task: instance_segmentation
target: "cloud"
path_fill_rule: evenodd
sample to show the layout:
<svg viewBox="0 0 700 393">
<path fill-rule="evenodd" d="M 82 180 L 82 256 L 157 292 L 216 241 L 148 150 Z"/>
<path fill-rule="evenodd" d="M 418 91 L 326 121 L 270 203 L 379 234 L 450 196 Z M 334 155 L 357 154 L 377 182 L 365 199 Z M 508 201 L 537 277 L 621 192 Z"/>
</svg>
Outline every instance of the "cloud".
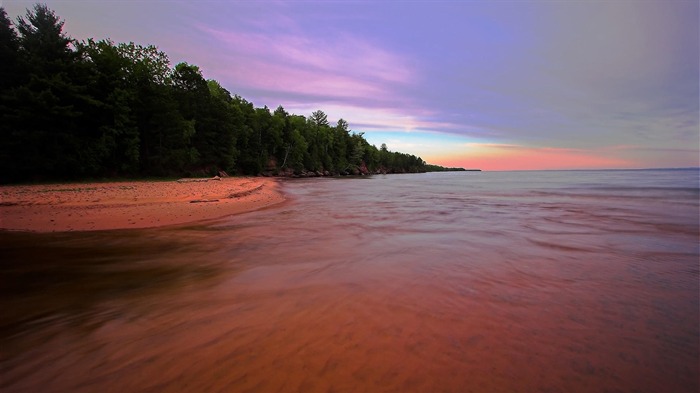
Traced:
<svg viewBox="0 0 700 393">
<path fill-rule="evenodd" d="M 412 73 L 400 56 L 347 33 L 340 33 L 332 38 L 315 36 L 310 34 L 269 31 L 257 32 L 244 32 L 199 25 L 198 29 L 220 43 L 223 50 L 221 55 L 228 59 L 217 73 L 224 75 L 230 80 L 240 86 L 263 94 L 267 92 L 326 102 L 331 101 L 358 103 L 360 99 L 373 103 L 395 101 L 395 87 L 412 81 Z"/>
<path fill-rule="evenodd" d="M 496 37 L 475 30 L 446 36 L 446 42 L 440 46 L 449 62 L 432 65 L 431 74 L 440 76 L 431 80 L 435 88 L 422 101 L 426 106 L 439 101 L 443 115 L 461 116 L 462 123 L 471 126 L 463 133 L 467 135 L 474 130 L 490 130 L 490 138 L 500 141 L 566 147 L 595 148 L 611 144 L 633 143 L 642 144 L 698 144 L 698 114 L 699 98 L 697 2 L 534 2 L 525 7 L 498 7 L 497 12 L 482 12 L 481 19 L 499 33 Z M 451 48 L 464 48 L 451 55 L 447 54 Z"/>
</svg>

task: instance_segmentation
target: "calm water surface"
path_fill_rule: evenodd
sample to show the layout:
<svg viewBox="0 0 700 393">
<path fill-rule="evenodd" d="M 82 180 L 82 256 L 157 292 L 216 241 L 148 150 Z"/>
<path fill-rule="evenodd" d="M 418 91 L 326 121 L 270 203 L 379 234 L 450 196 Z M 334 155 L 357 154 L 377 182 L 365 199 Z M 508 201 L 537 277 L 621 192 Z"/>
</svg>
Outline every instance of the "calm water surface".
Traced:
<svg viewBox="0 0 700 393">
<path fill-rule="evenodd" d="M 653 171 L 500 172 L 394 175 L 352 179 L 313 179 L 284 182 L 289 201 L 270 209 L 187 227 L 146 230 L 61 234 L 0 233 L 1 391 L 6 392 L 166 392 L 170 391 L 293 392 L 698 392 L 700 375 L 699 191 L 697 170 Z"/>
</svg>

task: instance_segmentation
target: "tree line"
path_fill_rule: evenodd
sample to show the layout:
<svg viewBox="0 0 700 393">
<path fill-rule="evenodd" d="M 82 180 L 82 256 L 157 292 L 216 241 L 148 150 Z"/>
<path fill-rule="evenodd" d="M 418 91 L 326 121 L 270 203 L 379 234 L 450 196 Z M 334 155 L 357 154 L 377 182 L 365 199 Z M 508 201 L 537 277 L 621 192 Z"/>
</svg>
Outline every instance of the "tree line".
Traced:
<svg viewBox="0 0 700 393">
<path fill-rule="evenodd" d="M 352 132 L 344 119 L 330 125 L 325 113 L 319 110 L 307 117 L 288 113 L 281 105 L 273 111 L 266 107 L 258 108 L 240 96 L 233 95 L 214 80 L 206 80 L 197 66 L 183 62 L 171 67 L 168 56 L 156 47 L 92 39 L 77 41 L 63 33 L 63 21 L 45 5 L 37 4 L 13 23 L 0 6 L 0 139 L 0 182 L 154 176 L 211 175 L 222 171 L 244 175 L 320 173 L 324 174 L 393 173 L 422 172 L 428 168 L 422 159 L 413 155 L 391 151 L 383 144 L 379 149 L 367 142 L 362 133 Z"/>
</svg>

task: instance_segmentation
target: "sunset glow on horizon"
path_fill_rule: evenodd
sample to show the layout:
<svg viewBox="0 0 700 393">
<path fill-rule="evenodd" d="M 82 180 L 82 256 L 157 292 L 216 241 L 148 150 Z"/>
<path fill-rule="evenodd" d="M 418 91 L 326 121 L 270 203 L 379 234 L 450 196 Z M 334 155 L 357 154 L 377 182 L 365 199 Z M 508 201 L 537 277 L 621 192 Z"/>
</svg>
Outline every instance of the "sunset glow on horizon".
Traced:
<svg viewBox="0 0 700 393">
<path fill-rule="evenodd" d="M 466 158 L 456 157 L 452 159 L 447 157 L 445 165 L 469 168 L 479 168 L 485 170 L 515 170 L 570 169 L 577 169 L 583 167 L 591 169 L 622 168 L 633 168 L 637 166 L 633 163 L 620 159 L 591 154 L 585 151 L 577 151 L 569 149 L 535 148 L 528 148 L 517 146 L 475 146 L 473 156 Z"/>
<path fill-rule="evenodd" d="M 700 167 L 699 30 L 699 2 L 693 1 L 550 2 L 546 1 L 458 2 L 217 2 L 135 2 L 56 0 L 44 2 L 65 22 L 64 33 L 80 41 L 90 38 L 154 45 L 169 55 L 172 66 L 183 61 L 200 66 L 205 78 L 218 80 L 223 87 L 260 107 L 284 107 L 288 112 L 305 116 L 320 108 L 332 122 L 344 118 L 354 132 L 364 132 L 366 140 L 378 146 L 385 142 L 390 150 L 418 155 L 431 164 L 498 170 Z M 15 0 L 2 2 L 10 18 L 22 16 L 36 1 Z"/>
</svg>

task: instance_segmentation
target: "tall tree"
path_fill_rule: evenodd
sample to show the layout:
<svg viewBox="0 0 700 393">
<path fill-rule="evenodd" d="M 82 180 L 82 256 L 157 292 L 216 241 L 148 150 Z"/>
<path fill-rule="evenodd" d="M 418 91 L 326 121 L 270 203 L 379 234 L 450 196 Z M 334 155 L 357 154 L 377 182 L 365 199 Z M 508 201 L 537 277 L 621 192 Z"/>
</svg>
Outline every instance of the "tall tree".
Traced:
<svg viewBox="0 0 700 393">
<path fill-rule="evenodd" d="M 16 175 L 15 156 L 18 147 L 14 133 L 14 125 L 16 121 L 12 117 L 10 111 L 14 104 L 14 94 L 10 90 L 16 87 L 23 78 L 20 74 L 21 67 L 19 65 L 20 58 L 19 49 L 19 39 L 10 19 L 8 18 L 4 8 L 0 7 L 0 60 L 0 106 L 0 167 L 5 168 L 0 175 L 0 182 L 12 181 Z"/>
<path fill-rule="evenodd" d="M 22 17 L 17 18 L 17 28 L 19 32 L 19 49 L 20 61 L 28 76 L 25 81 L 7 93 L 7 101 L 11 102 L 7 111 L 7 121 L 10 125 L 12 136 L 13 171 L 16 176 L 36 178 L 49 177 L 75 177 L 93 175 L 99 168 L 101 151 L 96 133 L 90 127 L 83 127 L 82 114 L 96 104 L 86 90 L 87 74 L 80 61 L 81 54 L 74 49 L 72 39 L 63 33 L 63 21 L 44 5 L 37 4 Z"/>
<path fill-rule="evenodd" d="M 222 87 L 216 81 L 208 80 L 209 96 L 207 100 L 208 104 L 204 109 L 204 113 L 200 124 L 203 129 L 207 130 L 206 133 L 199 133 L 199 128 L 196 137 L 204 140 L 200 142 L 195 141 L 195 143 L 204 143 L 211 148 L 210 157 L 203 149 L 200 153 L 200 165 L 207 167 L 211 166 L 211 171 L 216 172 L 220 169 L 231 172 L 234 168 L 235 158 L 238 154 L 235 147 L 236 139 L 233 123 L 233 111 L 230 105 L 231 99 L 230 93 Z M 208 139 L 205 135 L 209 135 Z"/>
<path fill-rule="evenodd" d="M 248 174 L 259 174 L 262 170 L 262 164 L 260 160 L 260 143 L 259 133 L 255 131 L 256 124 L 257 120 L 254 105 L 236 94 L 233 98 L 230 105 L 232 109 L 233 123 L 234 134 L 236 138 L 236 150 L 239 152 L 237 165 L 241 172 Z"/>
<path fill-rule="evenodd" d="M 131 43 L 117 45 L 118 52 L 130 62 L 125 76 L 135 92 L 134 114 L 139 132 L 141 173 L 154 175 L 179 174 L 196 162 L 198 155 L 196 149 L 192 148 L 191 141 L 195 133 L 194 120 L 185 118 L 181 112 L 172 82 L 173 75 L 167 55 L 153 46 L 143 46 Z"/>
<path fill-rule="evenodd" d="M 20 72 L 20 56 L 19 51 L 20 45 L 18 36 L 13 27 L 11 20 L 8 18 L 4 8 L 0 7 L 0 59 L 3 59 L 0 63 L 0 92 L 15 86 L 21 81 Z"/>
<path fill-rule="evenodd" d="M 27 10 L 25 17 L 18 17 L 17 25 L 21 38 L 21 47 L 29 61 L 29 65 L 36 72 L 41 74 L 65 71 L 67 64 L 71 63 L 77 56 L 70 46 L 73 42 L 72 38 L 63 33 L 64 22 L 51 10 L 45 4 L 36 4 L 32 10 Z"/>
<path fill-rule="evenodd" d="M 180 111 L 186 120 L 194 122 L 194 132 L 191 142 L 193 148 L 196 152 L 196 161 L 192 163 L 193 169 L 198 172 L 217 173 L 220 169 L 227 170 L 232 170 L 235 140 L 231 126 L 232 115 L 229 103 L 231 99 L 227 92 L 216 83 L 211 84 L 206 81 L 197 66 L 185 63 L 179 63 L 175 68 L 172 78 L 176 96 L 180 104 Z"/>
<path fill-rule="evenodd" d="M 285 164 L 296 171 L 300 171 L 306 168 L 305 163 L 308 159 L 309 153 L 307 140 L 302 133 L 306 126 L 306 120 L 303 116 L 297 115 L 291 115 L 289 118 L 289 125 L 291 129 L 290 137 L 288 143 L 287 149 L 285 151 Z"/>
<path fill-rule="evenodd" d="M 315 126 L 318 127 L 327 126 L 329 125 L 328 121 L 327 116 L 323 111 L 319 110 L 313 112 L 309 118 L 310 122 Z"/>
<path fill-rule="evenodd" d="M 138 173 L 140 160 L 140 137 L 134 110 L 137 96 L 136 86 L 127 78 L 131 63 L 110 40 L 95 41 L 91 39 L 79 44 L 82 51 L 84 60 L 90 68 L 92 76 L 89 85 L 89 94 L 100 103 L 91 112 L 87 113 L 84 121 L 99 131 L 103 149 L 105 153 L 100 173 L 107 176 L 124 175 L 133 175 Z"/>
</svg>

